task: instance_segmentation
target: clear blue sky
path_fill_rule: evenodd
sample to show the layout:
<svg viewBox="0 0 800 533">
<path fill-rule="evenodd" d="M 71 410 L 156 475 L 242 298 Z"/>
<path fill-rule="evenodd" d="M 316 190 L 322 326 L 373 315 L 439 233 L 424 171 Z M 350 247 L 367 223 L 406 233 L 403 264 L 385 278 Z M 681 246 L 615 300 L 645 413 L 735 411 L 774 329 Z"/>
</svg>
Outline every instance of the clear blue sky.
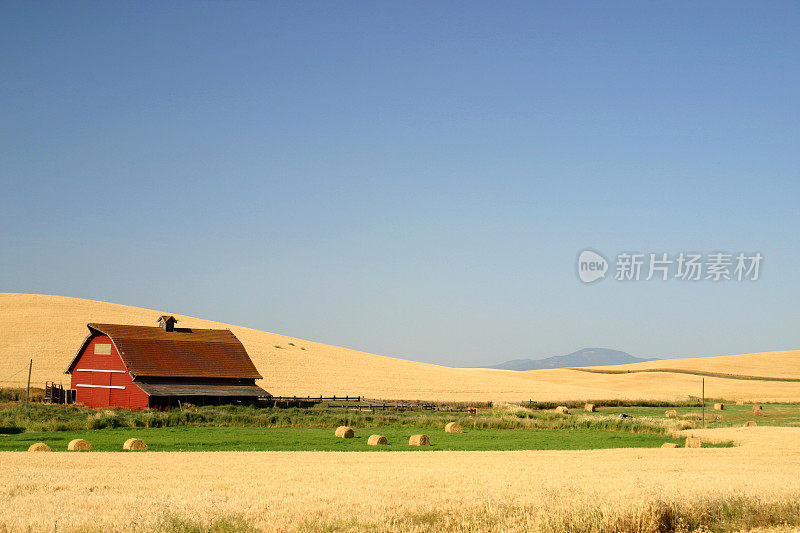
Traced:
<svg viewBox="0 0 800 533">
<path fill-rule="evenodd" d="M 800 4 L 793 2 L 552 2 L 544 3 L 234 2 L 4 2 L 0 3 L 0 291 L 57 294 L 167 310 L 384 354 L 443 364 L 466 365 L 559 355 L 589 346 L 617 348 L 639 356 L 711 355 L 800 348 L 800 175 Z M 611 259 L 619 252 L 760 251 L 765 258 L 757 282 L 601 282 L 586 286 L 576 278 L 576 256 L 588 247 Z"/>
</svg>

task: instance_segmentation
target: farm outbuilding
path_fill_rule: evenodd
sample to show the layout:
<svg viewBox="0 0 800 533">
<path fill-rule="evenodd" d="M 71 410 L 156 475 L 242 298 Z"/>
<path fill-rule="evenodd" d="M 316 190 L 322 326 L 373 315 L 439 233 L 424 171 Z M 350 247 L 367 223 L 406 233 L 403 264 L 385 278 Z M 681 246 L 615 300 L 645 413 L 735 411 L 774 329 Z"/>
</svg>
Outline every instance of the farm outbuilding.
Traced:
<svg viewBox="0 0 800 533">
<path fill-rule="evenodd" d="M 230 330 L 175 328 L 177 320 L 171 316 L 161 316 L 158 321 L 159 327 L 93 323 L 86 324 L 90 332 L 65 373 L 71 374 L 71 388 L 76 402 L 92 407 L 117 406 L 135 409 L 170 407 L 180 403 L 207 404 L 252 402 L 260 398 L 270 398 L 270 394 L 255 384 L 255 380 L 263 378 L 255 367 L 242 344 Z"/>
</svg>

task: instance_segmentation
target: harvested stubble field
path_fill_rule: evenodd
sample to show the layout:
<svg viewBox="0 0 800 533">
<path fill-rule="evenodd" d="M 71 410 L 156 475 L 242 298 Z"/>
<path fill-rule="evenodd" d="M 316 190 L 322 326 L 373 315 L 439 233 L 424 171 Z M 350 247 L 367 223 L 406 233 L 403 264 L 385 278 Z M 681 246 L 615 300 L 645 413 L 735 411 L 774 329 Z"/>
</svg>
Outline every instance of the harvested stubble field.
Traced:
<svg viewBox="0 0 800 533">
<path fill-rule="evenodd" d="M 675 373 L 596 374 L 565 369 L 522 372 L 482 369 L 451 368 L 371 354 L 256 330 L 175 314 L 182 326 L 231 329 L 243 343 L 265 379 L 261 385 L 275 395 L 359 395 L 376 398 L 446 401 L 519 401 L 527 399 L 558 401 L 603 398 L 676 400 L 699 395 L 699 376 Z M 41 386 L 47 381 L 69 381 L 63 373 L 86 335 L 86 322 L 121 323 L 152 326 L 162 312 L 121 305 L 67 297 L 21 294 L 0 294 L 0 322 L 3 326 L 3 335 L 0 339 L 0 379 L 5 387 L 25 385 L 28 360 L 34 359 L 32 383 Z M 761 376 L 800 378 L 800 350 L 697 359 L 675 360 L 675 368 Z M 712 397 L 753 401 L 800 401 L 800 382 L 779 382 L 706 377 L 706 395 Z M 668 367 L 668 361 L 657 361 L 659 366 Z"/>
<path fill-rule="evenodd" d="M 0 453 L 0 530 L 17 531 L 150 531 L 154 530 L 281 531 L 669 531 L 709 526 L 711 530 L 730 531 L 751 527 L 800 524 L 800 447 L 800 428 L 758 427 L 692 431 L 703 439 L 734 440 L 742 446 L 724 449 L 646 449 L 578 451 L 341 453 L 337 452 L 103 453 Z"/>
</svg>

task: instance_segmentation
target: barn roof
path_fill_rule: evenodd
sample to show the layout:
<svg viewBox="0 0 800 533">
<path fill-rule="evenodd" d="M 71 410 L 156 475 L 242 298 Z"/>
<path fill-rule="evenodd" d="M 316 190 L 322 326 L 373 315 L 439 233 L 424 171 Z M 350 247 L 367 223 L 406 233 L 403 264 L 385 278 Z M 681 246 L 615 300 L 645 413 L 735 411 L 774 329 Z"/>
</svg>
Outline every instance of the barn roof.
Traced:
<svg viewBox="0 0 800 533">
<path fill-rule="evenodd" d="M 262 379 L 242 344 L 230 330 L 177 328 L 173 331 L 166 331 L 160 327 L 154 327 L 111 324 L 91 323 L 87 325 L 91 333 L 87 341 L 97 334 L 104 334 L 110 337 L 129 372 L 135 376 Z M 79 357 L 83 346 L 67 371 L 71 372 Z"/>
</svg>

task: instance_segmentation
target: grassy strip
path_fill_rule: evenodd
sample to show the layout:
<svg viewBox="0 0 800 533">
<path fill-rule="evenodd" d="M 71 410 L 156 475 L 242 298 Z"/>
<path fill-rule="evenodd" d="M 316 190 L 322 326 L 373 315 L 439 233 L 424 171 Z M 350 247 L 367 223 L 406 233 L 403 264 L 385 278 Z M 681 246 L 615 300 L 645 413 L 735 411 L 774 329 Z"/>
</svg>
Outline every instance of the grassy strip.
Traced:
<svg viewBox="0 0 800 533">
<path fill-rule="evenodd" d="M 741 426 L 746 422 L 752 420 L 756 421 L 758 425 L 779 426 L 800 426 L 800 404 L 763 404 L 762 416 L 754 416 L 752 409 L 752 404 L 738 405 L 732 403 L 718 402 L 724 404 L 724 410 L 719 411 L 713 408 L 715 401 L 711 401 L 706 404 L 705 414 L 706 424 L 709 428 Z M 664 408 L 633 407 L 622 409 L 616 409 L 608 407 L 600 407 L 596 413 L 586 413 L 586 415 L 604 418 L 612 416 L 616 413 L 622 412 L 637 419 L 664 419 Z M 700 407 L 677 407 L 678 422 L 693 422 L 700 428 L 702 412 Z"/>
<path fill-rule="evenodd" d="M 0 402 L 13 402 L 24 401 L 26 397 L 26 388 L 0 388 Z M 34 402 L 41 402 L 44 398 L 45 389 L 31 387 L 29 397 L 29 401 Z"/>
<path fill-rule="evenodd" d="M 347 439 L 336 438 L 332 428 L 297 428 L 175 427 L 176 428 L 140 429 L 125 428 L 61 432 L 33 432 L 7 436 L 0 440 L 0 451 L 25 451 L 34 442 L 44 442 L 55 451 L 66 451 L 70 439 L 83 438 L 90 442 L 94 451 L 122 451 L 122 443 L 129 438 L 140 438 L 147 443 L 149 451 L 171 452 L 192 451 L 415 451 L 573 450 L 624 448 L 659 448 L 664 442 L 683 443 L 682 439 L 647 433 L 629 433 L 616 431 L 588 429 L 528 431 L 496 429 L 469 429 L 460 434 L 446 433 L 441 429 L 432 431 L 426 428 L 376 427 L 357 428 L 355 438 Z M 426 432 L 431 438 L 431 446 L 420 447 L 408 445 L 410 435 Z M 367 446 L 367 439 L 372 433 L 387 436 L 389 444 L 382 446 Z M 706 447 L 729 447 L 730 443 L 706 445 Z"/>
<path fill-rule="evenodd" d="M 615 369 L 608 369 L 586 368 L 575 367 L 567 369 L 571 370 L 591 373 L 610 374 L 619 374 L 642 373 L 654 372 L 663 373 L 676 373 L 728 379 L 749 380 L 787 382 L 800 382 L 800 378 L 773 377 L 744 375 L 725 373 L 684 369 L 659 368 L 643 369 L 627 369 L 623 370 Z"/>
<path fill-rule="evenodd" d="M 439 426 L 446 417 L 446 413 L 428 412 L 389 412 L 375 413 L 329 409 L 319 406 L 307 409 L 293 408 L 268 408 L 253 406 L 237 406 L 233 405 L 190 407 L 166 411 L 118 409 L 114 408 L 96 409 L 74 406 L 34 404 L 27 407 L 20 405 L 8 405 L 0 408 L 0 427 L 15 428 L 24 431 L 62 431 L 124 427 L 137 428 L 154 428 L 188 426 L 246 427 L 328 427 L 342 425 L 362 426 L 369 425 L 406 425 Z"/>
<path fill-rule="evenodd" d="M 636 400 L 580 400 L 556 402 L 550 401 L 523 401 L 516 404 L 527 408 L 540 410 L 553 409 L 562 405 L 572 409 L 583 409 L 585 404 L 593 404 L 597 407 L 655 407 L 666 408 L 689 407 L 701 407 L 702 403 L 699 398 L 692 398 L 685 401 Z"/>
<path fill-rule="evenodd" d="M 34 404 L 29 406 L 10 405 L 0 408 L 0 433 L 10 434 L 24 432 L 68 431 L 116 428 L 208 427 L 327 428 L 345 425 L 356 427 L 413 427 L 427 429 L 440 429 L 448 421 L 458 421 L 462 426 L 483 429 L 588 429 L 665 434 L 672 430 L 683 428 L 680 422 L 643 418 L 622 420 L 612 415 L 602 417 L 577 415 L 566 416 L 547 411 L 536 411 L 508 405 L 497 406 L 479 415 L 430 411 L 394 412 L 388 411 L 375 413 L 332 409 L 322 406 L 306 409 L 267 408 L 251 406 L 216 406 L 194 407 L 163 412 L 116 409 L 98 410 L 74 406 Z"/>
</svg>

